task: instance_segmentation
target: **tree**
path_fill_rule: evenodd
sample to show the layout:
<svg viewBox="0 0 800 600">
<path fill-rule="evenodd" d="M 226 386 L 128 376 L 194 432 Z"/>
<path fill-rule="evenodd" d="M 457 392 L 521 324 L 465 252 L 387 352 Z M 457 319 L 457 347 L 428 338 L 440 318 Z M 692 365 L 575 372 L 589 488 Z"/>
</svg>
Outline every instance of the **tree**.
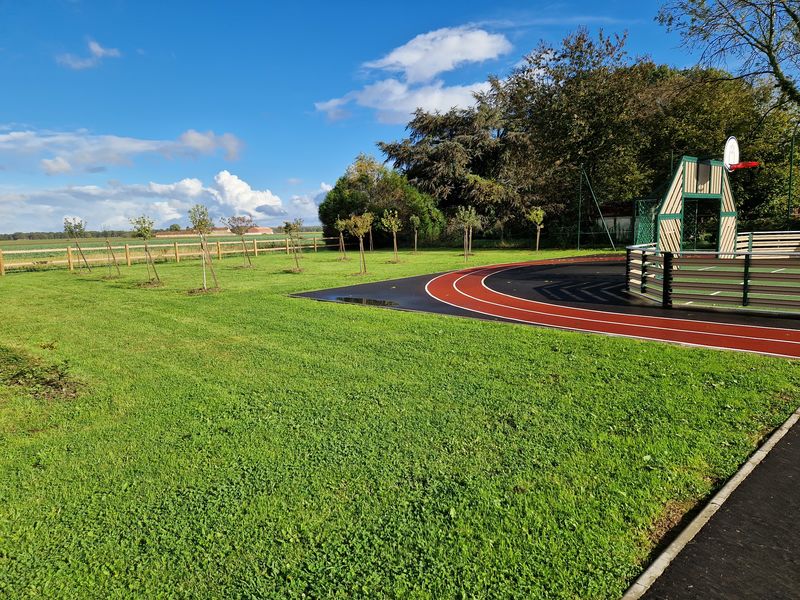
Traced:
<svg viewBox="0 0 800 600">
<path fill-rule="evenodd" d="M 121 276 L 121 271 L 118 263 L 112 246 L 109 239 L 110 235 L 108 232 L 105 238 L 106 247 L 108 252 L 107 257 L 108 275 L 105 277 L 108 279 L 113 278 L 111 269 L 112 263 L 116 270 L 117 277 Z"/>
<path fill-rule="evenodd" d="M 380 222 L 383 229 L 392 234 L 393 241 L 394 261 L 395 263 L 399 262 L 397 239 L 397 234 L 402 226 L 402 222 L 399 217 L 397 211 L 392 211 L 387 209 L 384 212 Z"/>
<path fill-rule="evenodd" d="M 344 219 L 337 218 L 334 222 L 333 227 L 338 232 L 340 260 L 347 260 L 346 247 L 344 237 L 344 233 L 348 228 L 348 220 Z"/>
<path fill-rule="evenodd" d="M 85 226 L 86 222 L 78 217 L 70 218 L 68 217 L 64 219 L 64 231 L 68 238 L 70 238 L 74 240 L 82 260 L 88 271 L 91 272 L 91 268 L 83 252 L 78 239 L 84 237 L 86 232 Z"/>
<path fill-rule="evenodd" d="M 545 211 L 539 206 L 533 206 L 526 212 L 526 218 L 536 226 L 536 241 L 535 248 L 538 253 L 539 250 L 540 232 L 544 226 L 543 224 L 545 215 Z"/>
<path fill-rule="evenodd" d="M 409 221 L 411 225 L 413 230 L 414 240 L 414 254 L 416 254 L 417 250 L 418 232 L 421 222 L 420 218 L 416 214 L 413 214 L 409 217 Z"/>
<path fill-rule="evenodd" d="M 240 236 L 243 250 L 243 268 L 252 267 L 252 262 L 250 258 L 244 236 L 255 224 L 251 216 L 233 216 L 221 219 L 222 223 L 227 226 L 230 231 L 234 234 Z"/>
<path fill-rule="evenodd" d="M 176 232 L 181 231 L 181 228 L 179 224 L 177 223 L 172 223 L 168 228 L 168 230 L 172 232 Z"/>
<path fill-rule="evenodd" d="M 130 222 L 133 227 L 133 236 L 142 239 L 144 243 L 145 256 L 145 260 L 148 278 L 147 285 L 160 285 L 161 281 L 156 269 L 155 263 L 150 253 L 148 245 L 148 240 L 154 237 L 153 227 L 155 222 L 146 215 L 142 215 L 134 219 L 131 219 Z M 153 276 L 151 278 L 150 270 L 152 266 Z"/>
<path fill-rule="evenodd" d="M 205 205 L 196 204 L 189 210 L 189 219 L 193 229 L 200 236 L 202 271 L 202 290 L 207 292 L 206 266 L 207 262 L 214 281 L 214 289 L 219 289 L 218 280 L 217 280 L 207 243 L 207 236 L 211 231 L 213 226 L 213 222 L 210 217 L 208 209 Z"/>
<path fill-rule="evenodd" d="M 360 215 L 353 215 L 348 221 L 348 232 L 359 240 L 360 268 L 359 274 L 367 274 L 364 243 L 364 238 L 371 229 L 374 218 L 371 212 L 366 212 Z"/>
<path fill-rule="evenodd" d="M 480 229 L 482 226 L 482 220 L 473 206 L 459 206 L 456 210 L 454 221 L 455 226 L 463 230 L 463 241 L 465 262 L 472 251 L 472 239 L 473 229 Z"/>
<path fill-rule="evenodd" d="M 800 62 L 800 5 L 794 0 L 673 0 L 663 5 L 657 19 L 670 30 L 679 32 L 687 46 L 702 50 L 701 60 L 706 64 L 713 65 L 724 64 L 736 65 L 738 76 L 753 79 L 768 75 L 772 77 L 779 92 L 800 108 L 800 90 L 797 79 Z"/>
<path fill-rule="evenodd" d="M 302 219 L 298 218 L 293 221 L 285 221 L 282 228 L 290 243 L 292 253 L 294 257 L 295 265 L 293 272 L 300 273 L 302 270 L 300 266 L 298 253 L 299 249 L 299 239 L 303 224 Z"/>
</svg>

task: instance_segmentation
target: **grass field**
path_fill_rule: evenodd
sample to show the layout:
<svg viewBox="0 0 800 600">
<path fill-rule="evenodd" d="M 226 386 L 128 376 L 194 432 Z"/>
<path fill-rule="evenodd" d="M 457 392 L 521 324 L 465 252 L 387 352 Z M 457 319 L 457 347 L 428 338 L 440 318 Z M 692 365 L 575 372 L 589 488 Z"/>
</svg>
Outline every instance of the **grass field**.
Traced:
<svg viewBox="0 0 800 600">
<path fill-rule="evenodd" d="M 733 473 L 766 433 L 798 406 L 798 364 L 780 359 L 441 316 L 289 298 L 287 293 L 355 283 L 356 260 L 340 263 L 334 253 L 305 254 L 303 274 L 289 274 L 290 256 L 258 256 L 255 270 L 239 270 L 240 258 L 226 259 L 218 271 L 224 291 L 213 295 L 187 295 L 201 281 L 198 262 L 162 265 L 163 288 L 143 289 L 144 265 L 125 269 L 121 280 L 56 271 L 8 275 L 0 286 L 0 597 L 420 597 L 617 598 L 637 574 L 657 540 L 683 513 Z M 453 269 L 464 265 L 456 250 L 402 254 L 402 265 L 389 264 L 389 253 L 370 254 L 368 281 Z M 533 258 L 529 251 L 480 251 L 471 264 L 508 262 Z"/>
</svg>

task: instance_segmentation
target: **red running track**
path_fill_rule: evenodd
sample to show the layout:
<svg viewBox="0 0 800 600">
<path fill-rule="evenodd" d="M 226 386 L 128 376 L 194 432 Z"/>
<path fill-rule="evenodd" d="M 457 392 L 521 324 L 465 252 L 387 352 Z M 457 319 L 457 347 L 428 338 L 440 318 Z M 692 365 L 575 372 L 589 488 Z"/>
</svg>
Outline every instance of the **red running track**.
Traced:
<svg viewBox="0 0 800 600">
<path fill-rule="evenodd" d="M 462 270 L 440 275 L 426 284 L 426 292 L 435 299 L 455 307 L 481 314 L 531 324 L 563 329 L 669 342 L 702 347 L 743 351 L 792 358 L 800 358 L 800 330 L 780 328 L 622 313 L 572 307 L 520 298 L 492 290 L 486 284 L 486 279 L 493 274 L 521 267 L 571 262 L 618 261 L 616 257 L 561 259 L 508 264 Z"/>
</svg>

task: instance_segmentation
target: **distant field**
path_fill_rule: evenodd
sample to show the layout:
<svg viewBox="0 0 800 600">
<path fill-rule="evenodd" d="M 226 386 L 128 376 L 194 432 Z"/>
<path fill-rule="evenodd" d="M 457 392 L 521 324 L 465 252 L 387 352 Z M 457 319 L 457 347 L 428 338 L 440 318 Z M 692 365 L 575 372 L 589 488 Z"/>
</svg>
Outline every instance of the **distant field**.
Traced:
<svg viewBox="0 0 800 600">
<path fill-rule="evenodd" d="M 335 252 L 305 253 L 300 274 L 288 272 L 293 258 L 277 253 L 257 257 L 254 269 L 241 269 L 237 256 L 215 262 L 223 292 L 207 295 L 188 295 L 201 281 L 198 261 L 160 265 L 165 287 L 144 289 L 144 265 L 123 269 L 122 279 L 104 281 L 102 269 L 90 275 L 61 270 L 7 275 L 0 286 L 0 597 L 399 598 L 617 598 L 639 573 L 656 543 L 693 505 L 707 497 L 738 468 L 765 435 L 797 407 L 800 390 L 798 363 L 782 359 L 485 321 L 290 298 L 289 293 L 456 269 L 465 263 L 455 249 L 401 254 L 401 264 L 390 264 L 390 252 L 369 253 L 367 277 L 354 276 L 358 260 L 339 261 Z M 471 266 L 572 255 L 576 252 L 478 251 Z"/>
</svg>

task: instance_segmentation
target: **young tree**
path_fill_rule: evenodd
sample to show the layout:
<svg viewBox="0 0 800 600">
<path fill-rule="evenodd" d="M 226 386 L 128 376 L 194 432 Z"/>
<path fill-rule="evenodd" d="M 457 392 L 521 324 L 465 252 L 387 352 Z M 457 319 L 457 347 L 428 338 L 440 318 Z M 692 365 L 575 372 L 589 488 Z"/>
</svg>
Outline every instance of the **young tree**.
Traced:
<svg viewBox="0 0 800 600">
<path fill-rule="evenodd" d="M 144 243 L 145 255 L 145 260 L 148 277 L 148 284 L 156 283 L 160 285 L 161 281 L 157 272 L 156 267 L 149 250 L 148 244 L 148 240 L 154 237 L 153 228 L 155 222 L 146 215 L 142 215 L 135 219 L 131 219 L 130 222 L 134 229 L 133 233 L 134 237 L 142 239 Z M 150 271 L 151 265 L 154 277 L 151 277 Z"/>
<path fill-rule="evenodd" d="M 480 229 L 482 225 L 482 220 L 473 206 L 459 206 L 456 210 L 456 214 L 454 218 L 455 226 L 463 230 L 463 241 L 465 262 L 472 251 L 472 237 L 474 229 Z"/>
<path fill-rule="evenodd" d="M 68 238 L 70 238 L 74 240 L 84 264 L 89 272 L 91 272 L 91 268 L 83 252 L 78 239 L 84 237 L 86 232 L 85 227 L 87 222 L 77 217 L 72 218 L 64 218 L 64 231 Z"/>
<path fill-rule="evenodd" d="M 353 215 L 348 221 L 348 232 L 359 240 L 360 266 L 359 274 L 366 274 L 367 270 L 365 257 L 364 238 L 371 229 L 374 218 L 371 212 L 366 212 L 361 215 Z"/>
<path fill-rule="evenodd" d="M 250 258 L 244 236 L 255 224 L 251 216 L 247 215 L 248 216 L 233 216 L 221 219 L 222 223 L 228 227 L 231 232 L 240 237 L 244 254 L 243 263 L 243 268 L 252 267 L 252 262 Z"/>
<path fill-rule="evenodd" d="M 285 221 L 283 227 L 284 232 L 291 245 L 291 251 L 294 257 L 295 265 L 293 272 L 300 273 L 302 270 L 300 266 L 298 253 L 299 249 L 299 239 L 303 224 L 302 219 L 298 218 L 293 221 Z"/>
<path fill-rule="evenodd" d="M 395 263 L 399 262 L 397 239 L 397 232 L 402 228 L 402 223 L 397 211 L 392 211 L 387 209 L 384 212 L 380 222 L 381 225 L 384 230 L 392 234 L 393 240 L 394 261 Z"/>
<path fill-rule="evenodd" d="M 112 278 L 112 273 L 111 269 L 112 265 L 116 268 L 117 277 L 121 276 L 121 272 L 114 252 L 110 242 L 109 236 L 109 232 L 106 230 L 104 230 L 105 236 L 105 241 L 108 253 L 107 258 L 108 274 L 107 278 Z"/>
<path fill-rule="evenodd" d="M 412 214 L 409 218 L 409 221 L 413 229 L 414 239 L 414 254 L 417 254 L 417 248 L 418 232 L 421 222 L 420 218 L 416 214 Z"/>
<path fill-rule="evenodd" d="M 532 206 L 526 213 L 526 218 L 536 226 L 536 242 L 535 247 L 537 252 L 539 251 L 540 231 L 544 227 L 543 223 L 545 215 L 545 211 L 539 206 Z"/>
<path fill-rule="evenodd" d="M 344 233 L 348 227 L 348 220 L 344 219 L 337 218 L 333 225 L 334 229 L 338 232 L 339 240 L 339 246 L 340 260 L 347 260 L 346 247 L 344 237 Z"/>
<path fill-rule="evenodd" d="M 206 264 L 207 262 L 213 278 L 215 289 L 218 289 L 218 281 L 213 266 L 207 243 L 207 235 L 212 231 L 213 222 L 209 215 L 208 209 L 205 205 L 196 204 L 189 210 L 189 219 L 192 225 L 193 230 L 200 236 L 201 244 L 201 252 L 203 279 L 203 290 L 207 291 Z"/>
</svg>

